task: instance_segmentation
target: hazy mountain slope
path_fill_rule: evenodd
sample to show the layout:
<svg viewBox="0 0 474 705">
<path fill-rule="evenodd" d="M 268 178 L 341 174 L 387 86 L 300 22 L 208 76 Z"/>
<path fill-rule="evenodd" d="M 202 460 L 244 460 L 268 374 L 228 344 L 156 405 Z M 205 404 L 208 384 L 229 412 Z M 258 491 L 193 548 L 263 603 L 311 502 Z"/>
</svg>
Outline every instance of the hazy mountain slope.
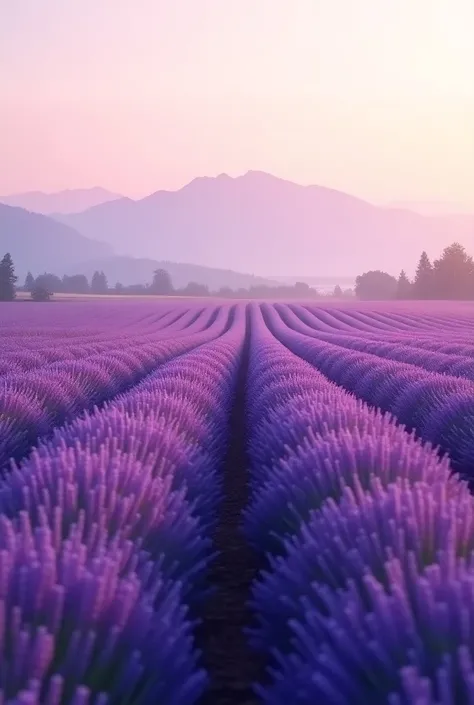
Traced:
<svg viewBox="0 0 474 705">
<path fill-rule="evenodd" d="M 261 285 L 271 286 L 277 282 L 255 276 L 227 270 L 214 269 L 197 265 L 136 258 L 116 256 L 87 262 L 72 266 L 67 273 L 71 274 L 78 273 L 85 274 L 90 280 L 95 270 L 105 272 L 110 286 L 114 286 L 118 281 L 124 285 L 150 283 L 155 269 L 164 268 L 169 272 L 174 286 L 180 288 L 185 286 L 192 281 L 206 285 L 213 291 L 225 286 L 235 289 Z"/>
<path fill-rule="evenodd" d="M 395 274 L 402 268 L 415 268 L 417 259 L 424 248 L 432 257 L 453 240 L 458 240 L 472 251 L 474 247 L 474 219 L 429 218 L 406 210 L 381 208 L 337 191 L 316 186 L 302 186 L 259 172 L 250 172 L 236 179 L 223 175 L 216 178 L 198 178 L 177 192 L 160 191 L 140 201 L 124 199 L 100 205 L 81 213 L 60 218 L 84 234 L 111 243 L 118 253 L 152 257 L 160 260 L 183 261 L 214 267 L 274 275 L 297 271 L 302 275 L 353 275 L 370 268 L 381 268 Z"/>
<path fill-rule="evenodd" d="M 432 216 L 448 216 L 461 214 L 466 215 L 474 215 L 474 208 L 470 208 L 464 204 L 456 203 L 436 202 L 401 201 L 399 202 L 393 202 L 387 205 L 391 208 L 399 208 L 409 210 L 423 215 Z"/>
<path fill-rule="evenodd" d="M 37 191 L 11 195 L 11 196 L 0 196 L 0 203 L 12 206 L 23 208 L 32 212 L 49 215 L 52 214 L 60 214 L 77 213 L 100 204 L 123 198 L 119 194 L 115 194 L 96 186 L 95 188 L 66 190 L 55 193 L 45 193 Z"/>
<path fill-rule="evenodd" d="M 45 216 L 27 211 L 23 209 L 0 204 L 0 256 L 7 252 L 11 253 L 20 282 L 29 270 L 36 274 L 46 271 L 61 274 L 74 263 L 88 259 L 105 257 L 112 254 L 112 248 L 104 243 L 91 240 L 81 235 L 70 227 Z"/>
</svg>

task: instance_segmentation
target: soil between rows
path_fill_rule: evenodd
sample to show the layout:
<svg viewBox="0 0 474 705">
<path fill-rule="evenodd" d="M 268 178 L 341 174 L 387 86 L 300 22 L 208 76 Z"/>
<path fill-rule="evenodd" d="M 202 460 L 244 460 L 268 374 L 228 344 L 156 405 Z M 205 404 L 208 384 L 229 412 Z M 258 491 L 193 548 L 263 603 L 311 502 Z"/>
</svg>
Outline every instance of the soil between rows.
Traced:
<svg viewBox="0 0 474 705">
<path fill-rule="evenodd" d="M 220 505 L 218 523 L 214 536 L 214 547 L 219 553 L 210 570 L 209 582 L 215 591 L 202 610 L 202 624 L 197 631 L 197 645 L 203 652 L 202 662 L 210 677 L 209 686 L 199 705 L 253 705 L 259 702 L 251 686 L 261 680 L 264 669 L 264 659 L 250 650 L 244 630 L 252 622 L 252 612 L 248 605 L 251 585 L 261 567 L 261 561 L 242 535 L 242 510 L 247 506 L 249 495 L 248 461 L 245 442 L 245 389 L 249 352 L 249 325 L 247 325 L 247 335 L 238 376 L 236 393 L 230 421 L 231 425 L 230 443 L 223 467 L 223 499 Z"/>
</svg>

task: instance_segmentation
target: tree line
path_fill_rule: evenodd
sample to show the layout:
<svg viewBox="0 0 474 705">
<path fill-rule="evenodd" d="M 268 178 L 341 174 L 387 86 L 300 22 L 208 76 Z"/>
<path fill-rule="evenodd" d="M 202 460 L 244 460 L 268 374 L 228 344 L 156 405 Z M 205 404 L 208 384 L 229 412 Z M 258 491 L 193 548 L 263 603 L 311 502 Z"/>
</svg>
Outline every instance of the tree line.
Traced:
<svg viewBox="0 0 474 705">
<path fill-rule="evenodd" d="M 386 300 L 390 299 L 413 300 L 474 300 L 474 260 L 459 243 L 455 242 L 444 249 L 440 257 L 431 262 L 426 252 L 422 252 L 419 260 L 414 279 L 410 280 L 405 271 L 401 271 L 398 279 L 385 272 L 378 270 L 366 272 L 356 278 L 355 293 L 358 298 L 364 300 Z"/>
<path fill-rule="evenodd" d="M 153 274 L 152 283 L 145 285 L 139 284 L 127 286 L 117 283 L 114 288 L 109 287 L 106 275 L 101 271 L 95 271 L 90 282 L 84 274 L 58 276 L 48 272 L 35 277 L 29 271 L 22 290 L 30 293 L 34 301 L 48 301 L 56 293 L 108 295 L 136 295 L 191 296 L 195 297 L 214 296 L 225 298 L 321 298 L 326 297 L 304 282 L 298 282 L 293 286 L 276 285 L 275 287 L 255 286 L 233 290 L 228 286 L 211 293 L 207 286 L 196 282 L 190 282 L 183 288 L 175 288 L 168 272 L 163 269 L 156 269 Z M 414 279 L 410 280 L 403 269 L 398 279 L 385 272 L 378 270 L 366 272 L 356 278 L 355 295 L 361 300 L 417 299 L 474 300 L 474 262 L 463 246 L 456 242 L 444 249 L 440 257 L 432 262 L 425 251 L 421 254 Z M 11 256 L 8 252 L 0 262 L 0 301 L 11 301 L 15 299 L 17 278 Z M 354 292 L 350 289 L 344 290 L 337 286 L 327 297 L 341 299 L 352 297 Z"/>
<path fill-rule="evenodd" d="M 29 292 L 32 299 L 38 301 L 45 301 L 50 300 L 54 293 L 70 293 L 85 294 L 89 293 L 104 294 L 108 293 L 108 286 L 106 277 L 103 272 L 95 272 L 89 285 L 86 275 L 65 275 L 62 279 L 54 274 L 44 273 L 35 278 L 29 271 L 23 286 L 18 288 L 22 291 Z M 16 296 L 18 278 L 15 273 L 14 265 L 11 255 L 7 252 L 0 262 L 0 301 L 13 301 Z"/>
<path fill-rule="evenodd" d="M 110 288 L 104 271 L 95 271 L 90 282 L 84 274 L 58 276 L 51 273 L 44 273 L 34 277 L 32 273 L 28 272 L 23 286 L 18 289 L 29 294 L 33 301 L 49 301 L 54 294 L 103 295 L 128 295 L 132 296 L 143 295 L 179 296 L 197 297 L 216 296 L 222 298 L 324 298 L 328 297 L 344 299 L 354 297 L 351 289 L 343 290 L 338 284 L 329 294 L 322 294 L 304 282 L 297 282 L 293 285 L 257 286 L 235 289 L 223 287 L 216 291 L 210 291 L 206 285 L 191 281 L 183 288 L 174 288 L 169 272 L 164 269 L 156 269 L 150 284 L 138 284 L 125 286 L 118 282 Z M 0 300 L 6 301 L 13 300 L 15 296 L 17 278 L 14 272 L 14 267 L 11 256 L 7 253 L 0 264 Z"/>
<path fill-rule="evenodd" d="M 165 270 L 158 270 L 166 273 L 155 280 L 151 286 L 139 284 L 125 287 L 118 283 L 112 293 L 117 293 L 125 295 L 141 295 L 153 293 L 160 293 L 167 296 L 214 297 L 236 299 L 309 298 L 317 299 L 322 298 L 338 298 L 343 299 L 352 298 L 354 294 L 351 289 L 342 289 L 338 284 L 329 294 L 322 294 L 314 288 L 303 282 L 297 282 L 293 285 L 259 286 L 255 285 L 248 288 L 241 288 L 235 289 L 225 286 L 213 291 L 206 285 L 191 281 L 184 288 L 174 288 L 168 275 Z"/>
</svg>

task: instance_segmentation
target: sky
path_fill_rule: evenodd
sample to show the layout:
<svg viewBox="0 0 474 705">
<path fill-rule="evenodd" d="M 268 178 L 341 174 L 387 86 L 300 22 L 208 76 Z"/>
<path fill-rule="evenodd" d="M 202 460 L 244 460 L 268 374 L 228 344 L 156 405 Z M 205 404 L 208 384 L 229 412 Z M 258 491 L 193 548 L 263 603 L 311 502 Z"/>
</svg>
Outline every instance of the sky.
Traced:
<svg viewBox="0 0 474 705">
<path fill-rule="evenodd" d="M 137 198 L 162 188 L 177 189 L 197 176 L 225 173 L 236 176 L 250 170 L 263 170 L 299 183 L 329 186 L 377 202 L 412 200 L 451 202 L 474 206 L 474 0 L 0 0 L 0 191 L 2 195 L 31 190 L 51 191 L 99 186 Z"/>
</svg>

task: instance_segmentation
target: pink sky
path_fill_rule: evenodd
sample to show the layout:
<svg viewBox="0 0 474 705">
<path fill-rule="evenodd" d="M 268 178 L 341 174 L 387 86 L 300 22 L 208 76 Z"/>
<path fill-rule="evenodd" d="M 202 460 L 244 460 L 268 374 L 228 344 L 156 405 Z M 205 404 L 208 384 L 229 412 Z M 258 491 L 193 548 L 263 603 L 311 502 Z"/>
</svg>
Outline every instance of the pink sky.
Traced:
<svg viewBox="0 0 474 705">
<path fill-rule="evenodd" d="M 12 0 L 0 0 L 0 194 L 39 189 L 48 191 L 97 185 L 135 197 L 163 188 L 177 188 L 198 175 L 239 174 L 251 169 L 262 170 L 302 183 L 327 185 L 379 202 L 397 200 L 436 200 L 474 205 L 474 0 Z"/>
</svg>

